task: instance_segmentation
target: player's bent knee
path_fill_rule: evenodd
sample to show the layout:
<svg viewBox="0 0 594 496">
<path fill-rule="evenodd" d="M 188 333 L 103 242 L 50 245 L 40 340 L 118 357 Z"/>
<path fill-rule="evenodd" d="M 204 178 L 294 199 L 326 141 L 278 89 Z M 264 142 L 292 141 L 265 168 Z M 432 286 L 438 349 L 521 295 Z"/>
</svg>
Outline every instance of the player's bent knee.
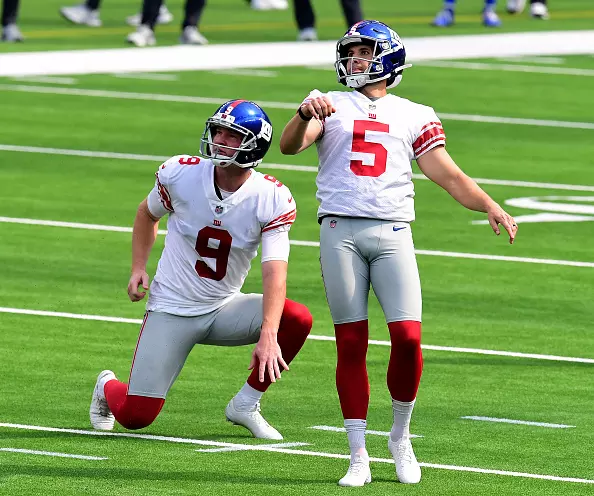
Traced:
<svg viewBox="0 0 594 496">
<path fill-rule="evenodd" d="M 309 333 L 313 325 L 313 316 L 307 307 L 300 303 L 287 299 L 286 299 L 282 317 L 283 319 L 290 321 L 293 327 L 302 332 L 303 332 L 306 337 Z"/>
<path fill-rule="evenodd" d="M 161 410 L 165 400 L 160 398 L 154 398 L 139 396 L 131 396 L 126 396 L 126 399 L 116 416 L 117 421 L 124 427 L 131 430 L 138 430 L 149 426 L 157 417 Z"/>
</svg>

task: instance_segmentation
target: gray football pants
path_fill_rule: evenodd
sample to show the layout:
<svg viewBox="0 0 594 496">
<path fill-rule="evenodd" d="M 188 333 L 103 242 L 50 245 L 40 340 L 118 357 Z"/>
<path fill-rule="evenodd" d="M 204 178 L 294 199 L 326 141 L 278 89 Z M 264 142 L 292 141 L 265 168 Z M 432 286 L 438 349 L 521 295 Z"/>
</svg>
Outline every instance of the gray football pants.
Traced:
<svg viewBox="0 0 594 496">
<path fill-rule="evenodd" d="M 322 220 L 320 236 L 320 258 L 322 273 L 327 299 L 334 324 L 339 324 L 359 321 L 368 319 L 368 297 L 371 284 L 383 310 L 387 322 L 410 320 L 421 321 L 422 305 L 420 282 L 411 231 L 409 223 L 360 218 L 327 216 Z"/>
<path fill-rule="evenodd" d="M 228 346 L 238 346 L 256 343 L 259 338 L 262 324 L 263 298 L 261 294 L 239 294 L 223 307 L 205 315 L 193 317 L 184 317 L 161 312 L 147 312 L 139 337 L 133 361 L 127 394 L 159 398 L 166 398 L 167 394 L 180 372 L 192 348 L 197 344 Z"/>
</svg>

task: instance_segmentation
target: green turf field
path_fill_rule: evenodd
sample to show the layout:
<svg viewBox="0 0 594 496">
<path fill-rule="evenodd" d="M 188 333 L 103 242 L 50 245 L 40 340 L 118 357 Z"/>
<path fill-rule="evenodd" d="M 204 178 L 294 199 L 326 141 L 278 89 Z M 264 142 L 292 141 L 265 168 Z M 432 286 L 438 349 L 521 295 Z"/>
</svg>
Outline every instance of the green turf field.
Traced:
<svg viewBox="0 0 594 496">
<path fill-rule="evenodd" d="M 127 300 L 131 236 L 127 232 L 41 225 L 36 220 L 131 227 L 136 207 L 152 187 L 160 156 L 197 152 L 204 121 L 218 105 L 197 102 L 197 96 L 222 101 L 237 97 L 261 101 L 275 125 L 275 140 L 266 164 L 316 166 L 313 149 L 292 158 L 278 152 L 280 131 L 298 104 L 311 88 L 339 89 L 331 70 L 283 67 L 261 77 L 200 72 L 167 73 L 172 80 L 125 79 L 103 74 L 42 83 L 0 78 L 0 307 L 132 319 L 131 323 L 0 312 L 0 494 L 18 495 L 289 494 L 338 494 L 346 490 L 335 485 L 349 463 L 326 455 L 349 453 L 344 433 L 310 429 L 314 426 L 343 426 L 334 383 L 335 348 L 331 341 L 309 340 L 287 374 L 263 397 L 263 412 L 289 443 L 309 443 L 288 449 L 321 455 L 259 451 L 196 452 L 201 441 L 253 446 L 264 444 L 224 421 L 224 406 L 246 379 L 251 348 L 195 348 L 154 425 L 138 433 L 177 438 L 177 442 L 9 428 L 9 424 L 90 431 L 88 407 L 97 372 L 108 367 L 126 381 L 144 307 Z M 415 181 L 417 218 L 413 227 L 424 294 L 423 344 L 451 350 L 425 349 L 425 368 L 412 425 L 416 455 L 425 466 L 420 486 L 397 485 L 392 464 L 372 462 L 373 484 L 359 490 L 368 494 L 484 495 L 593 495 L 594 393 L 593 221 L 521 222 L 516 244 L 495 236 L 488 226 L 471 224 L 485 216 L 464 209 L 431 182 Z M 499 202 L 528 198 L 555 203 L 564 213 L 591 216 L 594 185 L 594 100 L 592 96 L 593 56 L 569 56 L 554 60 L 479 61 L 491 65 L 480 70 L 420 65 L 408 70 L 397 94 L 432 106 L 442 116 L 450 153 L 471 177 L 509 182 L 482 185 Z M 105 31 L 70 27 L 53 15 L 61 2 L 23 2 L 22 25 L 29 41 L 16 49 L 117 46 L 127 31 L 120 20 L 135 10 L 136 2 L 104 2 Z M 211 2 L 204 19 L 204 33 L 214 41 L 292 39 L 294 32 L 289 13 L 220 12 L 233 1 Z M 317 247 L 292 246 L 287 296 L 307 304 L 315 317 L 313 336 L 332 336 L 333 330 L 321 285 Z M 300 210 L 291 234 L 295 241 L 318 241 L 314 172 L 266 168 L 291 188 Z M 390 348 L 371 344 L 368 359 L 371 393 L 368 428 L 388 432 L 391 425 L 390 399 L 384 382 Z M 553 7 L 548 29 L 586 28 L 594 15 L 589 2 L 573 0 Z M 401 6 L 406 35 L 430 34 L 426 22 L 440 4 L 432 1 L 421 7 Z M 321 34 L 330 39 L 341 24 L 334 2 L 317 2 Z M 589 359 L 582 362 L 455 352 L 453 347 Z M 372 296 L 370 315 L 371 338 L 382 341 L 389 339 L 379 306 Z M 474 421 L 463 416 L 481 416 L 574 426 L 561 428 Z M 367 435 L 370 456 L 389 461 L 385 435 Z M 468 1 L 456 32 L 481 32 Z M 509 31 L 544 28 L 525 14 L 517 20 L 505 18 Z M 382 1 L 364 8 L 376 17 L 398 18 L 390 2 Z M 18 449 L 108 458 L 87 460 L 2 451 Z M 245 292 L 261 290 L 258 262 L 244 287 Z M 511 121 L 473 122 L 475 116 L 539 120 L 531 125 Z M 543 210 L 507 206 L 515 217 L 542 214 Z M 163 29 L 163 43 L 175 43 L 176 28 Z M 153 274 L 163 238 L 159 238 L 148 270 Z M 579 74 L 547 73 L 547 68 L 582 69 Z M 514 72 L 501 66 L 529 66 L 542 72 Z M 94 156 L 94 152 L 120 152 L 119 158 Z M 253 27 L 260 22 L 271 28 L 268 35 Z M 471 258 L 462 254 L 504 257 L 499 259 Z M 168 95 L 169 101 L 156 101 L 156 95 Z M 170 2 L 176 14 L 180 1 Z"/>
</svg>

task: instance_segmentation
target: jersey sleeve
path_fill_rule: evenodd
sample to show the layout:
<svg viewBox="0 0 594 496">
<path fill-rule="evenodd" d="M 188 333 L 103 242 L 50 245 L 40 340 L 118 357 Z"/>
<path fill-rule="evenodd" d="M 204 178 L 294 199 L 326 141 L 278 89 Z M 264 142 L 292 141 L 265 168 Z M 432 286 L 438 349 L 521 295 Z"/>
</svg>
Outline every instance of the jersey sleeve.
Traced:
<svg viewBox="0 0 594 496">
<path fill-rule="evenodd" d="M 290 244 L 288 231 L 280 231 L 276 230 L 274 231 L 269 231 L 262 236 L 262 251 L 261 262 L 263 263 L 268 261 L 277 260 L 288 261 L 290 250 Z"/>
<path fill-rule="evenodd" d="M 268 233 L 289 231 L 296 218 L 296 204 L 289 189 L 277 180 L 273 187 L 274 188 L 271 194 L 271 206 L 267 211 L 267 215 L 263 222 L 261 222 L 262 228 L 262 236 L 264 237 Z"/>
<path fill-rule="evenodd" d="M 150 213 L 155 217 L 159 218 L 169 213 L 174 212 L 174 198 L 173 198 L 175 186 L 174 185 L 180 174 L 181 169 L 184 165 L 179 161 L 185 161 L 187 162 L 193 159 L 200 160 L 195 157 L 191 157 L 183 155 L 179 155 L 169 159 L 161 165 L 155 174 L 156 180 L 153 188 L 147 198 L 147 203 Z"/>
<path fill-rule="evenodd" d="M 441 123 L 433 108 L 423 106 L 413 126 L 412 141 L 412 146 L 415 160 L 430 150 L 440 145 L 445 146 L 446 140 L 445 133 Z"/>
</svg>

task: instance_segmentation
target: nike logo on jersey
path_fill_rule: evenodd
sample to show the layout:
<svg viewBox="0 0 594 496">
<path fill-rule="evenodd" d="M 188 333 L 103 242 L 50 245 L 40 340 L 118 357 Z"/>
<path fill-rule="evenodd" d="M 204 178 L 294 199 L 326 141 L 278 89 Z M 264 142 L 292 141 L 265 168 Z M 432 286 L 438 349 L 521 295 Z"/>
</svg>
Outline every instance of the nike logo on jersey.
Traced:
<svg viewBox="0 0 594 496">
<path fill-rule="evenodd" d="M 291 196 L 288 200 L 289 204 L 290 203 L 294 200 L 293 199 Z"/>
<path fill-rule="evenodd" d="M 399 227 L 393 226 L 393 231 L 397 231 L 407 228 L 405 227 Z"/>
</svg>

